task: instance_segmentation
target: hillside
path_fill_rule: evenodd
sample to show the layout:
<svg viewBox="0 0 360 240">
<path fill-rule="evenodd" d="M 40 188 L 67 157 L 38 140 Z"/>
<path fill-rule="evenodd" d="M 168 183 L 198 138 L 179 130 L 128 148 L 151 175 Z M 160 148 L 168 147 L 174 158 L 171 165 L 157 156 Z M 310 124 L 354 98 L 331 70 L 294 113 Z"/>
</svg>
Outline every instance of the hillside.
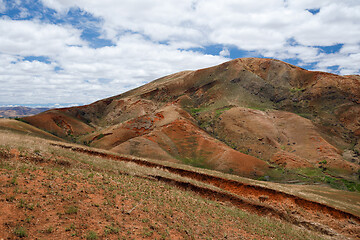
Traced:
<svg viewBox="0 0 360 240">
<path fill-rule="evenodd" d="M 25 117 L 24 121 L 64 139 L 123 154 L 191 165 L 259 179 L 281 182 L 308 183 L 321 182 L 337 188 L 352 190 L 360 190 L 359 180 L 360 124 L 360 82 L 358 76 L 342 76 L 321 72 L 313 72 L 273 59 L 244 58 L 230 61 L 210 68 L 173 74 L 156 80 L 143 86 L 125 93 L 84 106 L 52 110 L 30 117 Z"/>
<path fill-rule="evenodd" d="M 33 108 L 25 107 L 19 106 L 21 107 L 0 107 L 0 117 L 7 118 L 11 118 L 29 116 L 34 115 L 45 111 L 50 109 L 48 108 Z"/>
<path fill-rule="evenodd" d="M 83 146 L 38 138 L 23 133 L 0 129 L 0 208 L 2 212 L 0 219 L 0 236 L 5 239 L 66 239 L 202 239 L 207 238 L 224 239 L 358 239 L 360 235 L 360 221 L 359 194 L 315 186 L 297 186 L 257 181 L 209 170 L 196 168 L 180 164 L 116 154 Z"/>
</svg>

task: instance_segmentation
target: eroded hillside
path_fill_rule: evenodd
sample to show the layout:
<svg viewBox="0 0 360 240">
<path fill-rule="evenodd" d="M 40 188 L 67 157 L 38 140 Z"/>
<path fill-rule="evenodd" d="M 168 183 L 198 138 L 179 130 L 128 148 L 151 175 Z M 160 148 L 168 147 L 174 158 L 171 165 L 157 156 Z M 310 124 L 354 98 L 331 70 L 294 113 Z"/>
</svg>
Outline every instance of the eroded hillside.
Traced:
<svg viewBox="0 0 360 240">
<path fill-rule="evenodd" d="M 358 76 L 341 76 L 320 72 L 312 72 L 277 60 L 269 59 L 246 58 L 233 60 L 214 67 L 193 71 L 186 71 L 167 76 L 125 93 L 84 106 L 52 110 L 31 117 L 23 118 L 26 122 L 66 139 L 115 152 L 175 162 L 179 162 L 241 175 L 277 181 L 282 180 L 300 182 L 325 182 L 336 187 L 360 190 L 358 183 L 360 140 L 360 82 Z"/>
</svg>

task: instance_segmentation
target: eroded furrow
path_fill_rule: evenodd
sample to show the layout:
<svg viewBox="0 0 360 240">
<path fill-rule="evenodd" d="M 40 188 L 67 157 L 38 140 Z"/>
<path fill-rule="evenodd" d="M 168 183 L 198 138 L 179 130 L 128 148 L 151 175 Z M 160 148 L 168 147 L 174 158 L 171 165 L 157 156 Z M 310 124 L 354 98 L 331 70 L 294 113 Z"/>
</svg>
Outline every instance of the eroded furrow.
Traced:
<svg viewBox="0 0 360 240">
<path fill-rule="evenodd" d="M 58 144 L 51 145 L 69 149 L 74 151 L 119 161 L 132 162 L 142 166 L 154 168 L 160 168 L 169 172 L 201 182 L 215 186 L 229 192 L 230 194 L 196 186 L 187 182 L 183 182 L 158 176 L 152 176 L 159 180 L 171 183 L 179 187 L 190 189 L 200 194 L 212 199 L 222 201 L 228 201 L 241 208 L 248 209 L 263 215 L 268 214 L 278 217 L 294 224 L 301 225 L 309 229 L 318 231 L 324 234 L 330 235 L 334 235 L 330 228 L 341 234 L 357 239 L 360 238 L 360 217 L 336 208 L 320 203 L 301 198 L 297 196 L 260 186 L 247 184 L 232 180 L 197 172 L 169 166 L 165 166 L 157 163 L 147 161 L 142 159 L 125 157 L 101 152 L 95 150 Z M 328 226 L 329 228 L 323 227 Z"/>
</svg>

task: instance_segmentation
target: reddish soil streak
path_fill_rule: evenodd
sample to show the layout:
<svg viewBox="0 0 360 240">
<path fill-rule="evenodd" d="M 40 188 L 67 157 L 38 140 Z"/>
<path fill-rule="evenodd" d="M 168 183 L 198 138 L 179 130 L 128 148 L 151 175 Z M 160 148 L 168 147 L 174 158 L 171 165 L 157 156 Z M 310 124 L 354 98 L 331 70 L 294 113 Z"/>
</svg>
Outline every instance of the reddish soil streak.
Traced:
<svg viewBox="0 0 360 240">
<path fill-rule="evenodd" d="M 175 174 L 213 185 L 241 197 L 241 198 L 232 195 L 206 188 L 196 186 L 190 183 L 178 181 L 157 176 L 156 179 L 163 181 L 172 183 L 183 188 L 188 188 L 204 196 L 223 201 L 229 201 L 239 207 L 252 210 L 259 214 L 270 214 L 281 218 L 295 224 L 304 226 L 310 229 L 320 231 L 324 234 L 333 235 L 332 231 L 321 225 L 325 225 L 340 233 L 354 237 L 360 237 L 360 217 L 324 204 L 304 199 L 290 194 L 259 186 L 246 184 L 235 181 L 214 176 L 159 164 L 139 159 L 128 158 L 87 149 L 79 147 L 72 147 L 60 144 L 53 144 L 51 145 L 69 149 L 75 151 L 110 159 L 129 162 L 133 162 L 139 165 L 154 168 L 161 168 Z M 265 204 L 256 203 L 263 195 L 268 196 Z M 320 224 L 314 224 L 315 221 Z M 290 208 L 292 212 L 288 212 Z"/>
</svg>

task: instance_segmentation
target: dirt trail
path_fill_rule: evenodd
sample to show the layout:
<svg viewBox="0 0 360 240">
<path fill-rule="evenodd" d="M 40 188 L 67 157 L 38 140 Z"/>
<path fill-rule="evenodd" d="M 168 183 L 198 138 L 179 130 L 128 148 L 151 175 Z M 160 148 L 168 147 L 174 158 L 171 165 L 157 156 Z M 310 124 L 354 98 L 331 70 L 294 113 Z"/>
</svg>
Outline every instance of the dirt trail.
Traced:
<svg viewBox="0 0 360 240">
<path fill-rule="evenodd" d="M 324 204 L 305 199 L 289 194 L 260 186 L 247 184 L 232 180 L 206 174 L 169 166 L 165 166 L 157 163 L 146 161 L 141 159 L 124 157 L 79 147 L 68 146 L 61 144 L 53 144 L 51 145 L 69 149 L 75 151 L 110 159 L 135 163 L 139 165 L 154 168 L 160 168 L 175 174 L 215 186 L 230 193 L 217 191 L 209 188 L 200 187 L 196 185 L 189 183 L 157 176 L 152 176 L 160 181 L 164 181 L 186 189 L 190 189 L 208 198 L 220 201 L 228 201 L 241 208 L 250 210 L 262 215 L 271 215 L 301 226 L 332 236 L 341 237 L 339 234 L 356 239 L 360 239 L 360 217 Z"/>
</svg>

